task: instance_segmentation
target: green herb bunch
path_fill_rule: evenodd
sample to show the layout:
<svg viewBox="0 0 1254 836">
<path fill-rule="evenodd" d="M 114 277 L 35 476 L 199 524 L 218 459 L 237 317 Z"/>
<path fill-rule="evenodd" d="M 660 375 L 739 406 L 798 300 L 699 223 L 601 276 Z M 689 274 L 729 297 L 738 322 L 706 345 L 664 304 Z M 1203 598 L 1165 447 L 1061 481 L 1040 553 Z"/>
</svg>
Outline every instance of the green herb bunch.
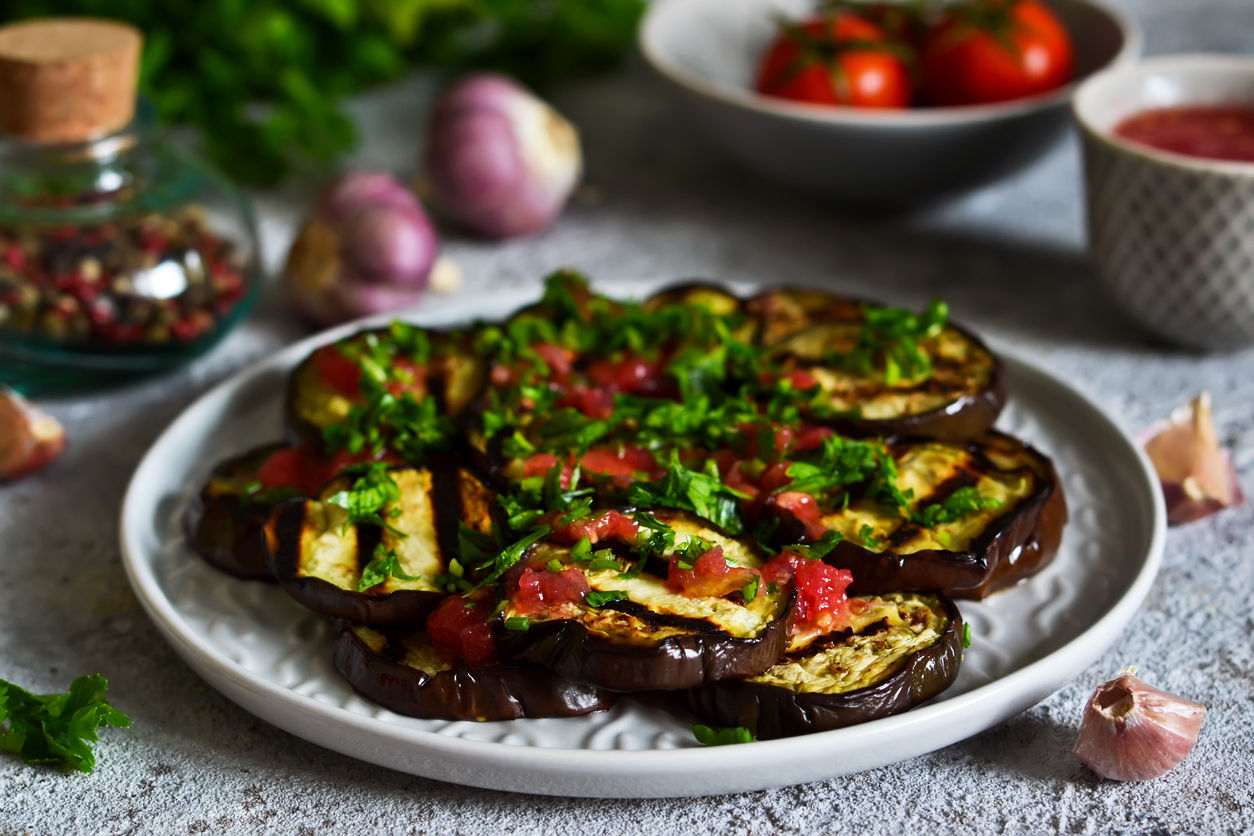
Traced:
<svg viewBox="0 0 1254 836">
<path fill-rule="evenodd" d="M 208 156 L 232 177 L 257 185 L 276 185 L 296 161 L 324 165 L 332 162 L 356 143 L 355 129 L 340 107 L 342 97 L 399 75 L 412 64 L 454 69 L 477 67 L 507 71 L 533 86 L 606 68 L 618 63 L 631 43 L 644 0 L 12 0 L 0 7 L 0 21 L 52 15 L 83 15 L 121 19 L 138 26 L 146 35 L 140 90 L 152 100 L 164 122 L 193 124 L 203 131 Z"/>
<path fill-rule="evenodd" d="M 37 695 L 0 679 L 0 750 L 20 755 L 28 763 L 52 764 L 88 773 L 93 771 L 96 761 L 91 744 L 98 741 L 97 731 L 107 726 L 128 727 L 131 719 L 111 706 L 105 696 L 108 686 L 104 677 L 100 674 L 75 678 L 66 694 Z"/>
</svg>

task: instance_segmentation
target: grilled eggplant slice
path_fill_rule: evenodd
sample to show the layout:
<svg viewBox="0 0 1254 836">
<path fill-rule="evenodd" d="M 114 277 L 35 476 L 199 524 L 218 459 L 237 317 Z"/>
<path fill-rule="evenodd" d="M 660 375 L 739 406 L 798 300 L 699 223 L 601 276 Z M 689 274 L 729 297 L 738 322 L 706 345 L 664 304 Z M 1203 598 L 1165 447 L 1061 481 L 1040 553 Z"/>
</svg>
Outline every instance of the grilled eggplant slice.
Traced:
<svg viewBox="0 0 1254 836">
<path fill-rule="evenodd" d="M 286 446 L 276 442 L 220 462 L 213 470 L 205 484 L 192 500 L 184 516 L 184 525 L 190 546 L 209 563 L 222 571 L 240 579 L 274 581 L 266 556 L 263 525 L 278 504 L 299 494 L 294 491 L 256 491 L 258 470 L 273 453 Z"/>
<path fill-rule="evenodd" d="M 359 332 L 314 352 L 295 369 L 289 379 L 285 402 L 285 422 L 289 436 L 295 441 L 323 445 L 323 432 L 327 427 L 345 422 L 352 407 L 363 404 L 352 355 L 369 354 L 388 358 L 377 367 L 389 376 L 391 387 L 412 392 L 418 397 L 436 397 L 443 413 L 456 417 L 480 394 L 486 379 L 486 363 L 472 350 L 473 336 L 467 332 L 438 332 L 397 323 L 390 327 Z M 425 363 L 412 362 L 398 343 L 398 333 L 402 343 L 411 344 L 415 333 L 429 346 L 429 356 Z"/>
<path fill-rule="evenodd" d="M 909 520 L 896 509 L 863 500 L 853 500 L 846 508 L 829 510 L 818 518 L 821 528 L 839 532 L 845 538 L 823 560 L 854 574 L 853 594 L 899 591 L 942 591 L 954 597 L 978 599 L 1015 584 L 1045 567 L 1056 554 L 1068 513 L 1061 485 L 1051 461 L 1033 448 L 1009 436 L 994 432 L 976 442 L 958 444 L 934 441 L 898 440 L 888 443 L 898 470 L 897 488 L 914 492 L 912 511 L 940 502 L 962 488 L 974 488 L 980 496 L 1001 501 L 998 507 L 971 511 L 948 523 L 925 527 Z M 763 514 L 773 514 L 779 522 L 774 538 L 781 544 L 813 539 L 805 524 L 784 508 L 768 502 Z"/>
<path fill-rule="evenodd" d="M 677 690 L 765 671 L 780 657 L 788 643 L 793 613 L 791 586 L 773 591 L 763 588 L 746 604 L 737 592 L 728 597 L 689 597 L 668 588 L 664 577 L 647 569 L 628 579 L 621 568 L 592 569 L 596 563 L 579 563 L 571 557 L 571 548 L 548 540 L 534 544 L 522 563 L 542 567 L 553 561 L 580 569 L 593 593 L 621 592 L 626 598 L 594 606 L 586 602 L 568 605 L 556 612 L 521 612 L 510 596 L 495 628 L 498 647 L 506 660 L 543 665 L 574 681 L 588 683 L 614 691 Z M 761 551 L 750 538 L 733 538 L 688 512 L 655 510 L 649 513 L 673 530 L 680 545 L 693 536 L 723 547 L 728 564 L 758 569 L 764 562 Z M 526 623 L 525 629 L 508 629 L 520 619 Z"/>
<path fill-rule="evenodd" d="M 482 721 L 578 716 L 612 707 L 616 695 L 589 685 L 573 683 L 544 668 L 489 663 L 472 666 L 459 659 L 457 655 L 434 646 L 422 630 L 379 632 L 371 628 L 342 622 L 332 653 L 335 666 L 356 691 L 393 712 L 419 718 Z"/>
<path fill-rule="evenodd" d="M 953 602 L 942 596 L 905 593 L 851 599 L 855 610 L 848 628 L 834 633 L 795 637 L 784 658 L 763 674 L 741 680 L 716 683 L 681 695 L 681 701 L 705 722 L 722 727 L 746 727 L 762 740 L 836 729 L 901 713 L 945 691 L 956 679 L 963 653 L 963 621 Z"/>
<path fill-rule="evenodd" d="M 276 509 L 264 527 L 270 569 L 289 593 L 312 611 L 371 626 L 418 626 L 447 594 L 436 579 L 447 572 L 455 552 L 458 524 L 463 521 L 478 530 L 490 530 L 488 491 L 469 470 L 448 468 L 401 468 L 390 474 L 400 492 L 400 498 L 384 506 L 379 515 L 387 527 L 370 522 L 349 523 L 349 511 L 327 500 L 348 486 L 347 480 L 334 481 L 317 499 L 287 502 Z M 399 572 L 388 573 L 380 583 L 360 590 L 363 574 L 379 557 L 394 554 Z"/>
<path fill-rule="evenodd" d="M 852 363 L 867 326 L 867 309 L 881 307 L 812 290 L 778 290 L 762 294 L 746 304 L 758 319 L 762 342 L 784 376 L 799 373 L 811 377 L 821 388 L 821 395 L 810 404 L 811 419 L 820 421 L 847 435 L 874 436 L 914 435 L 953 440 L 973 439 L 990 430 L 1006 401 L 1004 365 L 977 337 L 950 323 L 933 335 L 920 337 L 913 343 L 928 362 L 908 370 L 897 365 Z"/>
</svg>

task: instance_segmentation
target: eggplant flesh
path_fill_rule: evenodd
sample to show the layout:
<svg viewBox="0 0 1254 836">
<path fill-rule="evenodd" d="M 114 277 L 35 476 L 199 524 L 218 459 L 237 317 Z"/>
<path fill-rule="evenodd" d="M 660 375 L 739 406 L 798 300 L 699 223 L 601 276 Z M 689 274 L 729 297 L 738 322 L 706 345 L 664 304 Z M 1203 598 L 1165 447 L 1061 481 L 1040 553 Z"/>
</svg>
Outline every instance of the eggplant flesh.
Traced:
<svg viewBox="0 0 1254 836">
<path fill-rule="evenodd" d="M 191 501 L 184 516 L 184 528 L 191 548 L 216 568 L 240 579 L 273 581 L 274 577 L 267 560 L 263 528 L 273 509 L 283 500 L 292 498 L 292 492 L 255 491 L 257 471 L 273 453 L 285 447 L 283 443 L 273 443 L 222 461 L 215 467 L 204 485 Z"/>
<path fill-rule="evenodd" d="M 976 442 L 961 444 L 921 440 L 890 440 L 888 447 L 898 465 L 898 489 L 913 491 L 912 511 L 940 501 L 961 488 L 973 487 L 982 497 L 1000 500 L 1000 507 L 968 512 L 954 521 L 927 528 L 909 520 L 896 509 L 864 500 L 854 500 L 844 509 L 830 509 L 820 515 L 820 527 L 840 533 L 845 538 L 823 560 L 853 573 L 852 595 L 901 591 L 942 591 L 954 597 L 978 599 L 1017 583 L 1045 567 L 1057 552 L 1068 513 L 1061 485 L 1050 460 L 1026 444 L 1001 433 L 991 433 Z M 778 521 L 774 539 L 781 545 L 808 541 L 805 525 L 782 507 L 768 503 L 765 512 Z M 861 534 L 867 525 L 875 542 L 867 543 Z"/>
<path fill-rule="evenodd" d="M 267 553 L 274 576 L 298 601 L 316 612 L 371 626 L 400 626 L 420 624 L 447 594 L 436 579 L 447 572 L 456 547 L 456 535 L 460 522 L 482 530 L 486 491 L 468 470 L 402 468 L 390 472 L 402 496 L 379 512 L 387 527 L 368 522 L 349 523 L 348 511 L 326 500 L 350 484 L 345 478 L 330 484 L 319 498 L 286 503 L 275 510 L 265 527 Z M 359 591 L 364 569 L 380 554 L 395 553 L 401 571 L 412 579 L 388 575 L 383 582 Z"/>
<path fill-rule="evenodd" d="M 681 701 L 703 721 L 718 727 L 746 727 L 762 740 L 836 729 L 901 713 L 943 692 L 956 680 L 963 653 L 963 621 L 954 603 L 943 596 L 912 593 L 890 593 L 885 595 L 850 599 L 854 610 L 849 627 L 836 633 L 796 637 L 783 658 L 765 673 L 744 679 L 717 683 L 681 694 Z"/>
<path fill-rule="evenodd" d="M 327 427 L 345 422 L 349 417 L 351 409 L 362 404 L 362 398 L 349 398 L 323 381 L 319 376 L 316 362 L 312 354 L 297 366 L 289 378 L 284 407 L 285 422 L 288 435 L 296 442 L 309 442 L 321 447 L 323 443 L 323 432 Z M 463 334 L 426 331 L 431 338 L 432 356 L 426 365 L 428 396 L 438 398 L 442 409 L 451 416 L 457 417 L 478 397 L 486 381 L 486 363 L 470 349 L 469 337 Z M 370 337 L 386 342 L 392 339 L 388 328 L 363 331 L 346 337 L 334 344 L 337 348 L 362 343 Z"/>
<path fill-rule="evenodd" d="M 524 564 L 541 568 L 553 561 L 580 569 L 593 592 L 620 591 L 627 598 L 596 607 L 584 603 L 563 605 L 546 612 L 523 612 L 507 592 L 505 608 L 494 628 L 499 648 L 506 659 L 543 665 L 574 681 L 585 682 L 615 691 L 677 690 L 723 679 L 760 673 L 774 663 L 787 645 L 792 616 L 792 587 L 770 591 L 764 583 L 749 603 L 737 592 L 725 597 L 690 597 L 667 588 L 665 577 L 646 569 L 631 579 L 620 578 L 625 568 L 594 569 L 571 558 L 569 547 L 542 540 L 524 558 Z M 722 546 L 729 565 L 758 569 L 766 561 L 752 540 L 731 537 L 689 513 L 654 511 L 653 515 L 673 529 L 680 544 L 693 535 Z M 527 618 L 528 628 L 520 631 L 505 626 L 515 618 Z"/>
<path fill-rule="evenodd" d="M 578 716 L 612 707 L 616 695 L 592 686 L 571 682 L 546 669 L 509 664 L 469 665 L 454 654 L 434 646 L 425 632 L 418 630 L 377 631 L 371 628 L 342 622 L 333 650 L 333 664 L 357 692 L 397 714 L 430 719 L 493 721 L 533 718 Z"/>
</svg>

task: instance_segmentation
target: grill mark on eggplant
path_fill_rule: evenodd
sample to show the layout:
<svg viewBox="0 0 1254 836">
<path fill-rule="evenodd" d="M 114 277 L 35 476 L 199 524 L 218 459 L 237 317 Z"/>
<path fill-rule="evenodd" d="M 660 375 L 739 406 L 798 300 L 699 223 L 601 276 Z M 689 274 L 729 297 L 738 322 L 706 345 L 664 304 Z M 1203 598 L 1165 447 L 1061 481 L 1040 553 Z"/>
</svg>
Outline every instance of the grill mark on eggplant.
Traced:
<svg viewBox="0 0 1254 836">
<path fill-rule="evenodd" d="M 442 563 L 447 566 L 451 557 L 458 554 L 458 544 L 459 522 L 465 518 L 464 508 L 461 501 L 460 474 L 455 465 L 437 466 L 433 460 L 431 469 L 432 477 L 432 494 L 430 498 L 435 520 L 436 541 L 441 554 Z"/>
<path fill-rule="evenodd" d="M 357 538 L 356 562 L 353 570 L 359 579 L 365 568 L 373 559 L 375 551 L 382 541 L 383 528 L 377 525 L 364 523 L 359 523 L 356 527 Z"/>
<path fill-rule="evenodd" d="M 630 601 L 613 601 L 604 605 L 601 609 L 612 609 L 634 617 L 651 626 L 679 629 L 696 634 L 731 636 L 725 630 L 703 619 L 693 618 L 665 613 L 657 613 L 638 603 Z"/>
<path fill-rule="evenodd" d="M 278 551 L 272 555 L 273 567 L 276 575 L 280 577 L 291 577 L 296 575 L 300 566 L 300 556 L 304 540 L 303 535 L 306 513 L 306 500 L 295 500 L 280 506 L 274 513 L 273 527 L 275 538 L 279 546 Z"/>
<path fill-rule="evenodd" d="M 817 637 L 804 647 L 787 652 L 779 664 L 799 662 L 822 652 L 830 648 L 845 644 L 856 634 L 851 628 L 847 628 L 841 631 L 825 634 Z M 871 636 L 886 632 L 892 628 L 886 616 L 885 618 L 867 625 L 856 633 L 858 636 Z"/>
</svg>

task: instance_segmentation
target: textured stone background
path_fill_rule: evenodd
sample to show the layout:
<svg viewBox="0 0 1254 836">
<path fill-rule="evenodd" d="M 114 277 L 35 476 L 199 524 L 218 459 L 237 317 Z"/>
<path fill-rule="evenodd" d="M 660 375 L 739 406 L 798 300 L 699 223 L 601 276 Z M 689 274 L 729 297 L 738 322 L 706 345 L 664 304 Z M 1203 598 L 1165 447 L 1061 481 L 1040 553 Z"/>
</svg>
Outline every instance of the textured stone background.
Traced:
<svg viewBox="0 0 1254 836">
<path fill-rule="evenodd" d="M 77 674 L 101 670 L 110 680 L 112 697 L 136 722 L 129 732 L 106 731 L 94 776 L 66 775 L 0 758 L 0 831 L 112 833 L 395 832 L 447 833 L 810 832 L 1250 832 L 1254 827 L 1254 621 L 1248 602 L 1254 587 L 1254 503 L 1170 533 L 1162 575 L 1126 635 L 1077 681 L 1037 707 L 971 740 L 914 761 L 835 781 L 754 794 L 697 800 L 597 801 L 529 797 L 456 787 L 381 769 L 321 749 L 258 721 L 202 683 L 167 647 L 139 608 L 120 567 L 116 523 L 121 495 L 140 456 L 168 422 L 208 386 L 300 335 L 273 294 L 268 292 L 257 314 L 219 349 L 179 375 L 102 397 L 48 404 L 71 432 L 72 450 L 49 472 L 0 489 L 0 676 L 36 690 L 60 690 Z M 1071 136 L 1022 176 L 915 218 L 869 220 L 830 210 L 734 169 L 706 151 L 668 106 L 657 85 L 637 65 L 618 77 L 564 89 L 558 104 L 582 125 L 597 202 L 582 202 L 545 237 L 499 246 L 454 239 L 447 248 L 467 272 L 464 294 L 529 283 L 556 266 L 573 265 L 605 278 L 709 276 L 728 279 L 820 279 L 838 288 L 913 304 L 939 294 L 951 302 L 958 318 L 1013 345 L 1097 400 L 1126 430 L 1134 431 L 1207 387 L 1213 393 L 1222 439 L 1233 449 L 1247 493 L 1254 493 L 1254 352 L 1208 357 L 1190 356 L 1148 341 L 1101 300 L 1085 262 L 1077 144 Z M 1070 756 L 1084 697 L 1127 663 L 1139 664 L 1146 679 L 1211 706 L 1198 748 L 1184 765 L 1157 782 L 1130 786 L 1101 782 Z M 1197 49 L 1248 51 L 1254 44 L 1254 7 L 1248 1 L 1123 0 L 1144 22 L 1151 52 Z M 409 169 L 429 86 L 418 80 L 365 98 L 356 106 L 368 134 L 360 161 Z M 269 261 L 281 259 L 307 189 L 260 198 Z"/>
</svg>

